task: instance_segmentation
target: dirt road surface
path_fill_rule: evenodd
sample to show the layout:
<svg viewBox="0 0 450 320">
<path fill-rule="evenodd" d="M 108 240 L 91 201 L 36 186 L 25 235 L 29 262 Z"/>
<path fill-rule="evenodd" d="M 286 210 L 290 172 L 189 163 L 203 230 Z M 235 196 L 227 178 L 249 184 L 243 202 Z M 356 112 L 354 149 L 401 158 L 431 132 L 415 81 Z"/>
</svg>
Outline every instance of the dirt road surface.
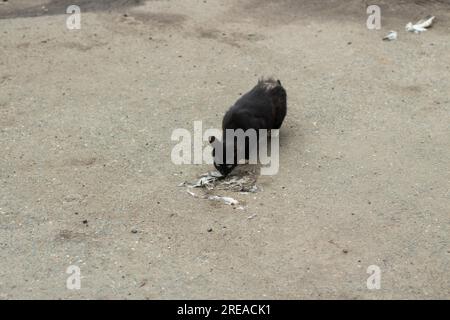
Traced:
<svg viewBox="0 0 450 320">
<path fill-rule="evenodd" d="M 380 1 L 382 30 L 369 30 L 366 26 L 368 1 L 175 0 L 171 1 L 52 1 L 10 0 L 0 4 L 0 298 L 123 299 L 215 298 L 278 299 L 331 299 L 449 298 L 450 222 L 450 3 L 446 1 Z M 177 184 L 213 169 L 208 165 L 176 165 L 171 161 L 172 131 L 179 127 L 192 131 L 194 121 L 203 120 L 203 128 L 219 127 L 225 110 L 243 93 L 250 89 L 261 75 L 273 75 L 281 80 L 288 93 L 288 115 L 281 130 L 280 167 L 278 175 L 258 177 L 261 193 L 235 195 L 245 209 L 193 197 Z M 437 16 L 435 25 L 423 34 L 406 33 L 404 25 L 430 14 Z M 66 7 L 77 3 L 81 9 L 81 30 L 70 30 L 66 26 Z M 77 266 L 81 273 L 81 288 L 77 291 L 66 288 L 68 266 Z M 375 265 L 381 270 L 381 289 L 369 290 L 367 267 Z M 380 40 L 391 29 L 399 32 L 399 40 L 388 42 Z"/>
</svg>

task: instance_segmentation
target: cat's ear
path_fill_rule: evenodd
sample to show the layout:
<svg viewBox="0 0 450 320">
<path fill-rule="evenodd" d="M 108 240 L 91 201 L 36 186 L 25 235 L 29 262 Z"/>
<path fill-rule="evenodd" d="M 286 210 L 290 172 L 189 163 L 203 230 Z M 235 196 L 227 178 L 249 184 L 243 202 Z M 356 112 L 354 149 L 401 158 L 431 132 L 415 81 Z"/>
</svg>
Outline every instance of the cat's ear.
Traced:
<svg viewBox="0 0 450 320">
<path fill-rule="evenodd" d="M 216 139 L 216 137 L 214 136 L 210 136 L 208 139 L 210 144 L 212 144 Z"/>
</svg>

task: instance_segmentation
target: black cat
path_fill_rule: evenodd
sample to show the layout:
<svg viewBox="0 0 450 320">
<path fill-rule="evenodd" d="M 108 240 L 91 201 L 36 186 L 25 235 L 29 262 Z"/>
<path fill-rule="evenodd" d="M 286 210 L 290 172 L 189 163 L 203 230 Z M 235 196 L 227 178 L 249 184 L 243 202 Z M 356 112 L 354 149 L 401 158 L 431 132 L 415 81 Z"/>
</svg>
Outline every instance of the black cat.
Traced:
<svg viewBox="0 0 450 320">
<path fill-rule="evenodd" d="M 256 142 L 259 143 L 259 129 L 280 129 L 287 112 L 287 95 L 279 80 L 275 80 L 271 78 L 266 79 L 262 78 L 258 82 L 254 88 L 240 98 L 236 102 L 226 113 L 222 122 L 222 131 L 223 129 L 222 141 L 218 141 L 214 136 L 210 137 L 209 141 L 213 146 L 213 150 L 214 166 L 223 176 L 227 176 L 237 165 L 239 161 L 236 146 L 237 138 L 232 141 L 227 141 L 226 136 L 226 130 L 230 129 L 234 130 L 241 129 L 245 132 L 250 129 L 256 130 L 257 139 Z M 257 145 L 252 145 L 251 139 L 245 138 L 245 152 L 242 153 L 245 159 L 249 159 L 250 150 L 257 147 Z M 227 146 L 229 150 L 233 150 L 233 154 L 227 158 Z M 219 147 L 223 152 L 216 152 Z"/>
</svg>

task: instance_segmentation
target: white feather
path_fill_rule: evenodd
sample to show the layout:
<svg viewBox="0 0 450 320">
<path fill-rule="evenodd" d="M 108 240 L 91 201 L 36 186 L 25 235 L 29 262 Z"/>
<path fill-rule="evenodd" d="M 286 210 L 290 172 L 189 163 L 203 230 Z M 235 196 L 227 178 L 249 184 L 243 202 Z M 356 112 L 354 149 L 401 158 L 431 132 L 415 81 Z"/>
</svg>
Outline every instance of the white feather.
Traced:
<svg viewBox="0 0 450 320">
<path fill-rule="evenodd" d="M 393 41 L 391 40 L 396 40 L 398 35 L 396 31 L 391 31 L 382 39 L 384 40 Z"/>
<path fill-rule="evenodd" d="M 414 24 L 411 22 L 408 23 L 405 27 L 406 31 L 417 33 L 423 32 L 427 30 L 427 28 L 431 27 L 434 21 L 435 17 L 436 16 L 430 16 L 423 19 L 422 19 L 415 24 Z"/>
</svg>

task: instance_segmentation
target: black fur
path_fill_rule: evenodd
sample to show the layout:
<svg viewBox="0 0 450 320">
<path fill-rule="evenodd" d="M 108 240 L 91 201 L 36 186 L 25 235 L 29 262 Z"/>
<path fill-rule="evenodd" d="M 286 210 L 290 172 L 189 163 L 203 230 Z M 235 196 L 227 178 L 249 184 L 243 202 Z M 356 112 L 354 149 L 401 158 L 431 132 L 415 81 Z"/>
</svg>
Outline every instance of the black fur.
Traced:
<svg viewBox="0 0 450 320">
<path fill-rule="evenodd" d="M 285 89 L 282 86 L 280 81 L 270 78 L 259 80 L 257 85 L 251 90 L 240 98 L 236 102 L 226 113 L 222 121 L 223 141 L 216 141 L 213 145 L 223 148 L 223 155 L 226 155 L 226 129 L 241 129 L 245 131 L 249 129 L 254 129 L 258 132 L 259 129 L 280 129 L 287 112 L 287 97 Z M 224 176 L 228 175 L 237 165 L 239 160 L 234 154 L 234 162 L 231 164 L 225 164 L 224 158 L 221 165 L 216 156 L 215 150 L 213 150 L 214 165 L 219 172 Z M 245 155 L 245 159 L 248 159 L 250 147 L 246 146 Z M 214 143 L 215 137 L 211 137 L 210 142 Z"/>
</svg>

